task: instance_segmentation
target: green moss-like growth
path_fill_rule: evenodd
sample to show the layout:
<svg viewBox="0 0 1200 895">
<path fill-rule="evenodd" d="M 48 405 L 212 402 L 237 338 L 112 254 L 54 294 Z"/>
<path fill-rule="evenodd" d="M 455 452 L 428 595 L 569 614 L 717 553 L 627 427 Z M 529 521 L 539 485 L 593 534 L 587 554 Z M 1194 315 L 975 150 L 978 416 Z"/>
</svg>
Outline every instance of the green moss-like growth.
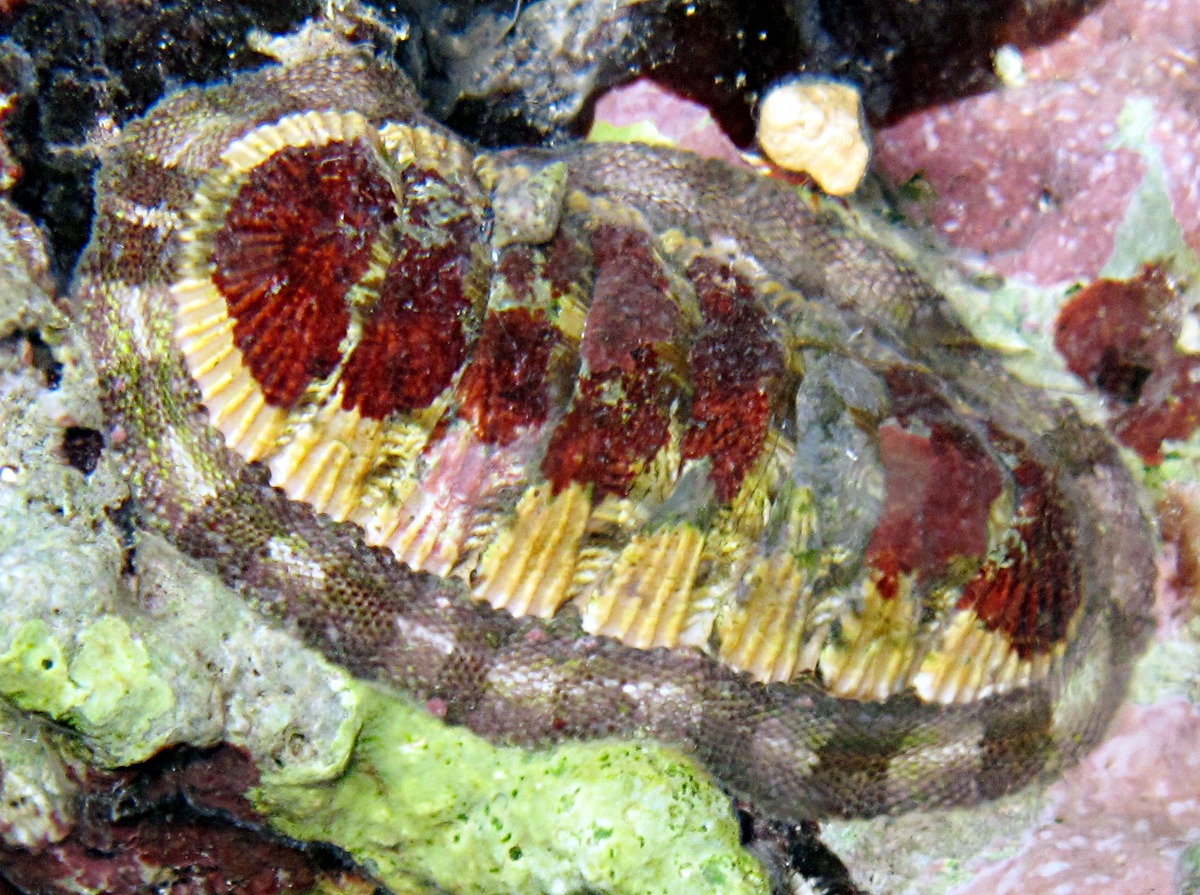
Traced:
<svg viewBox="0 0 1200 895">
<path fill-rule="evenodd" d="M 493 746 L 462 728 L 451 728 L 399 698 L 370 685 L 359 684 L 363 729 L 347 772 L 331 783 L 301 786 L 265 784 L 255 792 L 258 805 L 288 835 L 331 842 L 348 850 L 398 890 L 492 893 L 670 893 L 737 895 L 769 891 L 762 869 L 739 845 L 739 830 L 725 797 L 687 758 L 655 745 L 625 742 L 573 743 L 539 752 Z"/>
</svg>

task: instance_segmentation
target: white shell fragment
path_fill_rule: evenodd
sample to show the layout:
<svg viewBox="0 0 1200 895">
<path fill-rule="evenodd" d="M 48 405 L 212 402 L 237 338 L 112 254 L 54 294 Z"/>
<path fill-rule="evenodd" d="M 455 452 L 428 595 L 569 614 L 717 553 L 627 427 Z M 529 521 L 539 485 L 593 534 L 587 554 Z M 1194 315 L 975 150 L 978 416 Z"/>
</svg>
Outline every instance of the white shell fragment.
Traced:
<svg viewBox="0 0 1200 895">
<path fill-rule="evenodd" d="M 765 155 L 776 165 L 786 170 L 807 173 L 823 191 L 831 195 L 846 195 L 854 191 L 864 176 L 870 156 L 870 148 L 862 113 L 861 100 L 858 90 L 849 84 L 821 78 L 805 77 L 787 81 L 773 87 L 766 95 L 760 107 L 758 129 L 758 142 Z"/>
</svg>

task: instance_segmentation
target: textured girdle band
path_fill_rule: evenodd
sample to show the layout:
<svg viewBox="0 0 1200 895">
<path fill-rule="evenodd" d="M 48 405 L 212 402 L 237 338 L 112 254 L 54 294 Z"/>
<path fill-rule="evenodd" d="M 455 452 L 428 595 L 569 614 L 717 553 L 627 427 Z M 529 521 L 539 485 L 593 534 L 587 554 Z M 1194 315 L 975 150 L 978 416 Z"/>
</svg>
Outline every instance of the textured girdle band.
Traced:
<svg viewBox="0 0 1200 895">
<path fill-rule="evenodd" d="M 566 737 L 650 735 L 699 756 L 728 787 L 777 817 L 868 814 L 993 797 L 1060 767 L 1098 739 L 1124 689 L 1130 660 L 1142 643 L 1153 572 L 1149 539 L 1130 481 L 1110 443 L 1064 407 L 1013 380 L 950 319 L 942 298 L 884 250 L 780 183 L 668 150 L 600 145 L 483 155 L 423 117 L 401 75 L 350 49 L 331 50 L 221 86 L 176 93 L 128 128 L 98 177 L 96 227 L 76 281 L 109 413 L 136 489 L 140 520 L 219 569 L 253 601 L 350 669 L 444 704 L 448 719 L 494 737 L 535 745 Z"/>
</svg>

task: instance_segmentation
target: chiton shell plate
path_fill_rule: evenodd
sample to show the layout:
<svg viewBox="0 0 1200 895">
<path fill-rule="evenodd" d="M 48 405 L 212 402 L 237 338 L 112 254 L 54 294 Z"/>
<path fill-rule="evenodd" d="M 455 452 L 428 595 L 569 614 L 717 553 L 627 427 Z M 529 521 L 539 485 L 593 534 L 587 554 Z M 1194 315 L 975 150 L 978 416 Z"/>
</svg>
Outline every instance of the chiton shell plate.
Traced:
<svg viewBox="0 0 1200 895">
<path fill-rule="evenodd" d="M 816 678 L 835 695 L 878 700 L 911 687 L 927 701 L 965 702 L 1030 684 L 1060 661 L 1081 605 L 1079 572 L 1068 537 L 1070 498 L 1020 443 L 973 416 L 922 366 L 855 355 L 852 333 L 804 322 L 821 317 L 810 297 L 680 230 L 656 230 L 642 215 L 574 188 L 562 163 L 478 158 L 457 140 L 426 125 L 374 124 L 356 112 L 325 110 L 292 113 L 234 135 L 189 202 L 175 282 L 176 337 L 211 423 L 240 457 L 268 468 L 271 483 L 324 515 L 360 526 L 364 537 L 414 568 L 462 579 L 476 598 L 515 614 L 548 618 L 572 606 L 586 631 L 640 648 L 699 649 L 762 682 Z"/>
</svg>

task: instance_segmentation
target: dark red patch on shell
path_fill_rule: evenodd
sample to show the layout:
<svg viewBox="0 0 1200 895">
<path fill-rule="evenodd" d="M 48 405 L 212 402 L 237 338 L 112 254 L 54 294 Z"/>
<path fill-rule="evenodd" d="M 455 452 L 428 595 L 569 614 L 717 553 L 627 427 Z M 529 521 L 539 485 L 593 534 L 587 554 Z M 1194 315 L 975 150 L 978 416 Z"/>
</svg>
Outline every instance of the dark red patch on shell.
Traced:
<svg viewBox="0 0 1200 895">
<path fill-rule="evenodd" d="M 880 453 L 885 472 L 885 497 L 883 510 L 866 551 L 867 562 L 879 572 L 875 581 L 883 597 L 895 596 L 898 574 L 916 572 L 923 582 L 939 576 L 956 557 L 982 559 L 988 549 L 988 521 L 992 504 L 1002 491 L 1002 479 L 994 461 L 973 439 L 961 436 L 941 425 L 932 426 L 929 436 L 913 433 L 890 423 L 879 428 Z"/>
<path fill-rule="evenodd" d="M 1069 624 L 1082 602 L 1078 572 L 1072 560 L 1069 515 L 1060 495 L 1043 467 L 1032 462 L 1023 462 L 1013 473 L 1021 490 L 1016 529 L 1019 541 L 1011 545 L 1002 559 L 987 562 L 965 588 L 958 605 L 960 609 L 972 608 L 990 630 L 1004 632 L 1022 660 L 1047 651 L 1066 637 Z"/>
<path fill-rule="evenodd" d="M 311 381 L 327 376 L 340 361 L 339 345 L 351 320 L 344 295 L 368 268 L 371 246 L 383 226 L 394 218 L 395 195 L 389 182 L 376 170 L 370 153 L 362 144 L 338 142 L 320 146 L 290 147 L 280 150 L 251 171 L 236 194 L 212 248 L 213 283 L 225 298 L 234 323 L 233 340 L 270 405 L 290 408 Z"/>
<path fill-rule="evenodd" d="M 521 428 L 538 425 L 545 421 L 549 407 L 549 367 L 551 352 L 557 339 L 557 330 L 547 321 L 544 312 L 523 308 L 488 313 L 472 360 L 465 371 L 458 388 L 462 403 L 461 415 L 471 421 L 479 438 L 487 443 L 506 444 L 514 439 Z"/>
<path fill-rule="evenodd" d="M 684 459 L 711 457 L 711 475 L 719 501 L 728 502 L 737 494 L 745 476 L 763 449 L 771 421 L 772 387 L 784 373 L 784 351 L 771 332 L 769 320 L 749 286 L 738 279 L 729 268 L 709 259 L 698 258 L 690 264 L 686 273 L 693 282 L 706 324 L 689 353 L 693 391 L 690 425 L 684 437 L 682 449 Z"/>
<path fill-rule="evenodd" d="M 1176 346 L 1178 331 L 1178 298 L 1166 275 L 1156 266 L 1146 266 L 1139 276 L 1126 281 L 1099 279 L 1075 295 L 1061 311 L 1056 324 L 1055 343 L 1072 371 L 1101 392 L 1113 414 L 1109 424 L 1117 438 L 1138 452 L 1145 463 L 1159 463 L 1163 458 L 1161 446 L 1164 439 L 1187 439 L 1200 424 L 1200 357 L 1181 353 Z"/>
<path fill-rule="evenodd" d="M 676 388 L 668 372 L 658 361 L 652 349 L 642 346 L 634 350 L 630 359 L 633 369 L 625 373 L 615 368 L 601 375 L 581 378 L 571 409 L 555 429 L 542 464 L 543 473 L 552 484 L 556 493 L 574 482 L 594 484 L 594 499 L 599 500 L 608 493 L 625 496 L 643 461 L 648 461 L 667 443 L 669 432 L 669 415 Z"/>
<path fill-rule="evenodd" d="M 669 292 L 667 277 L 646 233 L 633 228 L 605 225 L 596 230 L 591 239 L 596 265 L 596 279 L 580 352 L 593 377 L 616 370 L 628 372 L 632 370 L 634 352 L 642 346 L 670 342 L 676 338 L 679 310 Z"/>
<path fill-rule="evenodd" d="M 573 288 L 577 288 L 590 282 L 593 274 L 593 258 L 587 247 L 587 243 L 576 234 L 560 227 L 546 251 L 544 270 L 545 276 L 551 287 L 551 293 L 554 298 L 559 298 Z"/>
<path fill-rule="evenodd" d="M 381 419 L 395 412 L 406 412 L 427 407 L 449 385 L 467 357 L 469 342 L 464 320 L 471 308 L 463 286 L 470 260 L 470 247 L 451 242 L 436 246 L 425 245 L 409 235 L 404 240 L 383 281 L 378 299 L 370 308 L 364 321 L 362 338 L 346 364 L 343 377 L 343 406 L 358 409 L 366 417 Z"/>
<path fill-rule="evenodd" d="M 511 292 L 514 301 L 521 303 L 532 304 L 535 300 L 535 285 L 537 280 L 540 260 L 534 256 L 534 251 L 530 246 L 516 245 L 504 248 L 496 269 L 496 275 L 504 280 Z"/>
</svg>

